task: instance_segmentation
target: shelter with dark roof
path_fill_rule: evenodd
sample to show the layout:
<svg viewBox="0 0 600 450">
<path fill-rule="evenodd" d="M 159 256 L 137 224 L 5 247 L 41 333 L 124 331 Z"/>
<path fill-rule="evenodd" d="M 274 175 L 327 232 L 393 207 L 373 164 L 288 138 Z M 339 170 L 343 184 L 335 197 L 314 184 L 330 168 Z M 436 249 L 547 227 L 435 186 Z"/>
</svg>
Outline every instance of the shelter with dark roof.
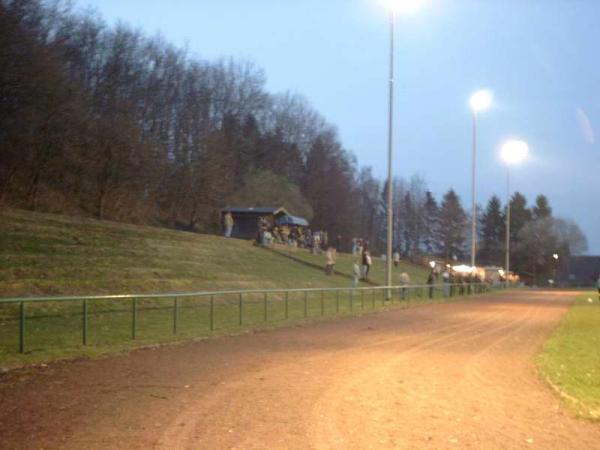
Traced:
<svg viewBox="0 0 600 450">
<path fill-rule="evenodd" d="M 244 239 L 251 239 L 256 237 L 258 232 L 258 222 L 260 217 L 265 218 L 271 225 L 275 224 L 284 217 L 293 217 L 282 207 L 230 207 L 222 209 L 221 213 L 222 217 L 228 212 L 231 212 L 234 222 L 232 237 Z"/>
</svg>

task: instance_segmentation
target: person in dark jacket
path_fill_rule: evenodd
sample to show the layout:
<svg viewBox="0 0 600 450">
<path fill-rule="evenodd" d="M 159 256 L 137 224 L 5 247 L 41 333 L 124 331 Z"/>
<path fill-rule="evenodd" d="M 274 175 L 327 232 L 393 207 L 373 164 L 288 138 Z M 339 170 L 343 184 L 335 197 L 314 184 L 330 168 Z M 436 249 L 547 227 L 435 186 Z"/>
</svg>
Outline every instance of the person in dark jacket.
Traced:
<svg viewBox="0 0 600 450">
<path fill-rule="evenodd" d="M 368 278 L 370 269 L 372 262 L 370 252 L 369 252 L 367 244 L 365 244 L 363 248 L 362 255 L 363 277 L 365 281 L 368 281 Z"/>
</svg>

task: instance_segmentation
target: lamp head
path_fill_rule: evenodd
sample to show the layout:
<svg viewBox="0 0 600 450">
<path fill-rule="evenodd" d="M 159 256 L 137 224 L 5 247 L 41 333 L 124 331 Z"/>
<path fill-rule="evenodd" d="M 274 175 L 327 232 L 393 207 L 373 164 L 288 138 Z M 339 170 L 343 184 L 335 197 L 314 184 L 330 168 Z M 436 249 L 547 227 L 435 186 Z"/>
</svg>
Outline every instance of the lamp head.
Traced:
<svg viewBox="0 0 600 450">
<path fill-rule="evenodd" d="M 474 93 L 470 98 L 470 105 L 473 112 L 477 113 L 485 110 L 489 108 L 493 101 L 493 97 L 491 93 L 487 90 L 481 90 Z"/>
<path fill-rule="evenodd" d="M 501 151 L 501 156 L 504 161 L 509 165 L 515 165 L 520 163 L 527 157 L 529 149 L 528 144 L 524 141 L 515 139 L 506 141 L 502 146 Z"/>
<path fill-rule="evenodd" d="M 407 14 L 417 12 L 422 6 L 425 0 L 380 0 L 380 3 L 391 12 L 402 14 Z"/>
</svg>

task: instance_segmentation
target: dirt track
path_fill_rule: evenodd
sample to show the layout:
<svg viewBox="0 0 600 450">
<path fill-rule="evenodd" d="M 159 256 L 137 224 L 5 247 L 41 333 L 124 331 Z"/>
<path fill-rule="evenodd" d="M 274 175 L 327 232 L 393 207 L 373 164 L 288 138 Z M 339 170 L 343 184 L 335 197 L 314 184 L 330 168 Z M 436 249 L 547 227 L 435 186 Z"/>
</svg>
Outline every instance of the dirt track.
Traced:
<svg viewBox="0 0 600 450">
<path fill-rule="evenodd" d="M 254 334 L 133 352 L 130 356 L 52 365 L 44 369 L 12 374 L 0 380 L 0 442 L 1 448 L 219 449 L 268 448 L 273 449 L 482 448 L 600 449 L 600 425 L 573 418 L 536 374 L 533 358 L 566 311 L 571 294 L 536 292 L 489 296 L 445 305 L 428 306 Z"/>
</svg>

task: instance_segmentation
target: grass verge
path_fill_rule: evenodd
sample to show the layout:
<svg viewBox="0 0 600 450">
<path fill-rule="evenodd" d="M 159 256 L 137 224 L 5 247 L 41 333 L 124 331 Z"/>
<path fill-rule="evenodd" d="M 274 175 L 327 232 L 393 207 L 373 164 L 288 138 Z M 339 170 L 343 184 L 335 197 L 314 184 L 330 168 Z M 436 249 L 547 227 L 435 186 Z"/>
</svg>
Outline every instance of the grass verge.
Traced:
<svg viewBox="0 0 600 450">
<path fill-rule="evenodd" d="M 575 411 L 578 416 L 590 419 L 600 420 L 600 304 L 597 293 L 589 292 L 578 297 L 576 301 L 569 311 L 560 327 L 546 343 L 538 359 L 541 374 Z"/>
<path fill-rule="evenodd" d="M 25 326 L 25 354 L 19 354 L 19 335 L 18 304 L 2 305 L 0 325 L 0 368 L 6 370 L 27 365 L 77 357 L 95 357 L 106 354 L 117 353 L 146 345 L 168 343 L 284 326 L 336 317 L 352 316 L 391 309 L 404 308 L 434 303 L 444 303 L 465 297 L 444 297 L 441 289 L 436 289 L 433 298 L 429 298 L 427 290 L 409 289 L 402 300 L 400 290 L 394 290 L 393 301 L 384 301 L 385 289 L 358 290 L 346 289 L 325 294 L 296 292 L 288 294 L 272 293 L 266 298 L 261 294 L 244 294 L 241 313 L 238 295 L 218 295 L 214 297 L 211 321 L 210 298 L 204 297 L 179 299 L 176 309 L 173 299 L 148 299 L 140 298 L 136 300 L 135 335 L 133 340 L 134 313 L 132 300 L 88 300 L 87 345 L 82 345 L 83 329 L 82 302 L 33 304 L 28 305 Z"/>
</svg>

